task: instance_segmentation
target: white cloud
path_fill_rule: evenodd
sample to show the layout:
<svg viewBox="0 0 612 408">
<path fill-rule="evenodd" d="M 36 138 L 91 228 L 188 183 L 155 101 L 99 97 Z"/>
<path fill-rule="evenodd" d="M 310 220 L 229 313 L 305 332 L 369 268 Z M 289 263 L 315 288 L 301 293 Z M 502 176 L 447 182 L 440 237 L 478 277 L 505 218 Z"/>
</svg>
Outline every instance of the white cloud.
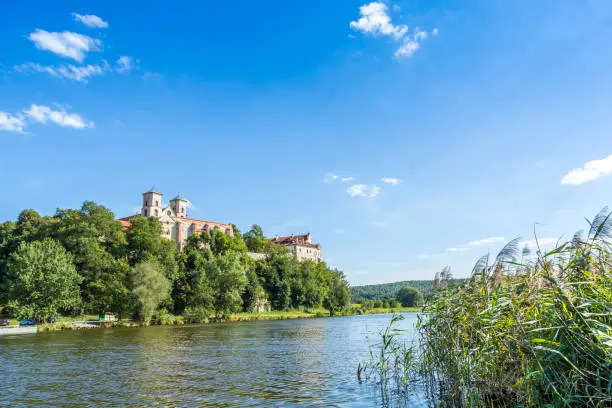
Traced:
<svg viewBox="0 0 612 408">
<path fill-rule="evenodd" d="M 401 41 L 403 44 L 395 51 L 394 55 L 396 58 L 409 57 L 419 50 L 421 41 L 428 37 L 429 33 L 418 28 L 418 26 L 410 36 L 408 28 L 405 24 L 394 25 L 388 12 L 389 8 L 385 3 L 379 2 L 371 2 L 371 3 L 361 6 L 359 10 L 361 17 L 356 21 L 350 21 L 350 29 L 375 36 L 379 35 L 392 37 L 396 41 Z M 434 28 L 430 35 L 437 36 L 439 33 L 438 28 Z M 393 11 L 398 11 L 399 7 L 393 6 Z"/>
<path fill-rule="evenodd" d="M 95 123 L 85 121 L 80 115 L 73 113 L 69 113 L 61 107 L 60 110 L 54 110 L 47 106 L 32 104 L 29 109 L 23 111 L 28 118 L 36 122 L 44 124 L 48 122 L 54 123 L 60 126 L 66 127 L 70 127 L 78 129 L 93 127 Z"/>
<path fill-rule="evenodd" d="M 413 55 L 420 48 L 420 44 L 416 41 L 411 40 L 407 40 L 407 41 L 395 51 L 394 56 L 397 58 L 405 57 L 409 57 Z"/>
<path fill-rule="evenodd" d="M 386 184 L 397 185 L 403 182 L 401 181 L 403 180 L 397 179 L 399 178 L 383 177 L 380 181 Z"/>
<path fill-rule="evenodd" d="M 600 177 L 612 174 L 612 155 L 602 159 L 589 161 L 585 163 L 583 168 L 576 168 L 572 170 L 561 179 L 561 184 L 568 185 L 578 185 L 600 178 Z"/>
<path fill-rule="evenodd" d="M 71 64 L 56 67 L 50 66 L 44 66 L 40 64 L 31 62 L 16 66 L 13 68 L 19 72 L 27 72 L 31 71 L 43 73 L 46 73 L 53 76 L 64 78 L 81 82 L 86 82 L 90 77 L 101 75 L 111 70 L 111 68 L 105 60 L 102 65 L 97 65 L 75 66 Z"/>
<path fill-rule="evenodd" d="M 471 251 L 471 248 L 467 247 L 450 247 L 452 248 L 447 248 L 443 250 L 446 252 L 462 252 Z"/>
<path fill-rule="evenodd" d="M 110 25 L 105 21 L 99 17 L 95 15 L 83 15 L 76 13 L 72 13 L 74 20 L 82 23 L 86 26 L 92 28 L 106 28 Z"/>
<path fill-rule="evenodd" d="M 356 184 L 349 187 L 346 191 L 351 197 L 358 196 L 367 197 L 371 198 L 376 196 L 380 194 L 381 190 L 377 185 Z"/>
<path fill-rule="evenodd" d="M 135 65 L 135 63 L 132 57 L 126 56 L 122 56 L 120 57 L 119 57 L 116 63 L 116 71 L 120 73 L 127 73 L 133 69 Z"/>
<path fill-rule="evenodd" d="M 495 237 L 490 237 L 475 241 L 472 241 L 468 243 L 468 245 L 473 246 L 487 245 L 492 244 L 496 242 L 499 242 L 504 241 L 504 237 L 500 237 L 499 236 Z"/>
<path fill-rule="evenodd" d="M 344 234 L 345 232 L 345 230 L 338 228 L 333 231 L 337 234 Z"/>
<path fill-rule="evenodd" d="M 409 28 L 405 25 L 393 25 L 390 17 L 388 14 L 388 7 L 386 4 L 379 2 L 372 2 L 368 4 L 361 6 L 359 10 L 362 17 L 359 20 L 350 22 L 350 27 L 354 30 L 373 35 L 379 35 L 392 36 L 397 39 L 402 38 L 407 32 Z"/>
<path fill-rule="evenodd" d="M 518 248 L 522 248 L 526 246 L 532 248 L 537 248 L 538 244 L 541 248 L 542 247 L 554 245 L 559 241 L 558 238 L 538 238 L 537 241 L 535 240 L 522 241 L 518 243 Z"/>
<path fill-rule="evenodd" d="M 333 173 L 326 173 L 324 176 L 324 182 L 327 183 L 331 183 L 336 181 L 347 182 L 353 180 L 353 177 L 347 176 L 349 177 L 345 177 L 337 175 Z"/>
<path fill-rule="evenodd" d="M 9 113 L 0 111 L 0 131 L 17 132 L 22 133 L 27 125 L 22 117 L 13 115 Z"/>
<path fill-rule="evenodd" d="M 34 32 L 27 37 L 35 43 L 36 47 L 42 50 L 47 50 L 64 57 L 71 58 L 78 62 L 82 62 L 88 52 L 93 51 L 97 51 L 100 49 L 101 41 L 88 36 L 68 31 L 60 32 L 48 32 L 37 28 Z"/>
</svg>

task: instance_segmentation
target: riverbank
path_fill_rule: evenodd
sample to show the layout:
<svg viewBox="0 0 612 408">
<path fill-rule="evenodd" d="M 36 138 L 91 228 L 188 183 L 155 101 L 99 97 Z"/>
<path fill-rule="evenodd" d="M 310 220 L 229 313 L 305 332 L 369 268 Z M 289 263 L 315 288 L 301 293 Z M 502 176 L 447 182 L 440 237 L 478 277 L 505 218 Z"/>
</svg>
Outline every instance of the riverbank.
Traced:
<svg viewBox="0 0 612 408">
<path fill-rule="evenodd" d="M 191 321 L 180 315 L 168 315 L 156 317 L 148 324 L 141 323 L 130 319 L 123 319 L 110 322 L 101 322 L 93 315 L 70 318 L 62 317 L 57 323 L 45 323 L 37 325 L 39 332 L 44 332 L 64 330 L 77 330 L 101 328 L 139 327 L 153 325 L 170 325 L 203 324 L 223 322 L 239 322 L 300 319 L 343 316 L 349 316 L 361 314 L 385 314 L 419 312 L 423 309 L 419 307 L 385 308 L 377 308 L 365 310 L 358 309 L 353 307 L 351 310 L 331 316 L 328 311 L 324 309 L 302 310 L 275 311 L 256 313 L 239 313 L 233 314 L 226 318 L 218 319 L 211 317 L 196 321 Z"/>
</svg>

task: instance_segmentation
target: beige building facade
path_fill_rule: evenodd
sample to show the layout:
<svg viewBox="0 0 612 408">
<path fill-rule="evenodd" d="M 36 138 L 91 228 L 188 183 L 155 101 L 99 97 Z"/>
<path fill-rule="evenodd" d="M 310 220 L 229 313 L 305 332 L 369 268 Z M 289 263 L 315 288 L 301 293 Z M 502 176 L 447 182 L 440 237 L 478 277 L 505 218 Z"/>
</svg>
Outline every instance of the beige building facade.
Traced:
<svg viewBox="0 0 612 408">
<path fill-rule="evenodd" d="M 188 237 L 194 233 L 209 232 L 213 230 L 219 230 L 229 236 L 233 236 L 233 228 L 231 224 L 192 218 L 188 216 L 189 201 L 179 195 L 172 199 L 167 206 L 163 204 L 163 194 L 153 189 L 142 193 L 142 206 L 140 215 L 147 217 L 155 217 L 159 219 L 163 227 L 163 235 L 167 238 L 171 239 L 176 242 L 179 249 L 183 248 Z M 128 226 L 130 217 L 119 219 L 126 226 Z"/>
<path fill-rule="evenodd" d="M 292 254 L 296 256 L 298 260 L 311 260 L 317 262 L 322 260 L 321 247 L 319 243 L 313 245 L 310 232 L 302 235 L 278 236 L 269 240 L 272 242 L 287 248 Z"/>
</svg>

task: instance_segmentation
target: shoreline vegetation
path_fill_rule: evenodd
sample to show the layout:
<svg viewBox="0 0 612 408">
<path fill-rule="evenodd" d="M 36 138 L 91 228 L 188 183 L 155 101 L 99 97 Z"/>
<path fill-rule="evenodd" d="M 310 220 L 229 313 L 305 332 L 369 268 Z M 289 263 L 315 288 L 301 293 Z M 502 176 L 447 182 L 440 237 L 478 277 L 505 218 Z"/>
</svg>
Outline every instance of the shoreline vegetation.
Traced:
<svg viewBox="0 0 612 408">
<path fill-rule="evenodd" d="M 417 340 L 411 346 L 402 342 L 395 324 L 402 318 L 394 316 L 388 327 L 380 332 L 379 342 L 371 346 L 371 360 L 358 365 L 358 380 L 376 383 L 384 406 L 408 406 L 411 392 L 416 388 L 424 390 L 433 406 L 450 407 L 611 407 L 612 402 L 612 213 L 606 207 L 589 222 L 587 232 L 579 231 L 569 241 L 559 241 L 554 249 L 547 251 L 538 246 L 536 252 L 518 246 L 519 239 L 512 240 L 494 257 L 485 254 L 475 265 L 469 278 L 458 284 L 451 284 L 448 278 L 450 269 L 443 270 L 425 304 L 417 325 Z"/>
<path fill-rule="evenodd" d="M 166 326 L 198 325 L 216 323 L 234 323 L 256 321 L 268 321 L 334 317 L 379 314 L 392 314 L 416 312 L 421 312 L 423 307 L 378 308 L 362 310 L 354 304 L 351 310 L 331 316 L 326 309 L 276 311 L 255 313 L 243 312 L 234 314 L 218 320 L 213 316 L 201 321 L 188 321 L 181 315 L 176 316 L 170 315 L 163 318 L 154 318 L 148 324 L 129 319 L 119 320 L 108 322 L 103 322 L 96 320 L 96 316 L 86 316 L 69 319 L 64 318 L 54 323 L 42 323 L 37 325 L 38 332 L 48 332 L 66 330 L 85 330 L 103 328 L 122 328 L 133 327 Z M 11 325 L 17 325 L 18 321 L 12 320 Z"/>
</svg>

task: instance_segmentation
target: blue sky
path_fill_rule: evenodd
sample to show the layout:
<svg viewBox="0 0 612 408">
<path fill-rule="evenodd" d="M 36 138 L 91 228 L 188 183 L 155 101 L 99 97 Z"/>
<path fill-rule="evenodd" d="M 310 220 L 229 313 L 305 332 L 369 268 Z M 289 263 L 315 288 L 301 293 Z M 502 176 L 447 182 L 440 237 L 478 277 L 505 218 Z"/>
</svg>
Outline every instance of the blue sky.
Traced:
<svg viewBox="0 0 612 408">
<path fill-rule="evenodd" d="M 420 0 L 374 3 L 350 1 L 270 2 L 101 2 L 64 1 L 50 7 L 43 1 L 8 1 L 0 18 L 0 154 L 1 190 L 0 220 L 13 220 L 24 207 L 46 214 L 92 200 L 110 207 L 118 217 L 132 214 L 143 192 L 153 185 L 169 198 L 179 192 L 192 202 L 191 216 L 237 224 L 243 230 L 258 222 L 269 235 L 312 232 L 330 265 L 343 269 L 353 285 L 411 279 L 429 279 L 445 265 L 451 265 L 456 276 L 466 276 L 477 258 L 517 236 L 532 241 L 534 227 L 545 246 L 586 226 L 584 220 L 612 202 L 612 52 L 612 2 L 605 0 L 496 1 Z"/>
</svg>

